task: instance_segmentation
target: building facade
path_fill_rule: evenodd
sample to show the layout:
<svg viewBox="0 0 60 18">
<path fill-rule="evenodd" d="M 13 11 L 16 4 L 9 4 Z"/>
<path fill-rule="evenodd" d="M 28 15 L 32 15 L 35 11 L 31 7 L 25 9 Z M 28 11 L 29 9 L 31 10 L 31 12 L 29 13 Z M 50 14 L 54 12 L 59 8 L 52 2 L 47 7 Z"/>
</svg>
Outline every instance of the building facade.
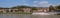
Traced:
<svg viewBox="0 0 60 18">
<path fill-rule="evenodd" d="M 32 12 L 30 11 L 37 12 L 48 12 L 49 10 L 49 8 L 37 8 L 37 10 L 33 10 L 30 8 L 18 8 L 20 9 L 16 8 L 0 8 L 0 12 L 6 13 L 7 12 Z"/>
</svg>

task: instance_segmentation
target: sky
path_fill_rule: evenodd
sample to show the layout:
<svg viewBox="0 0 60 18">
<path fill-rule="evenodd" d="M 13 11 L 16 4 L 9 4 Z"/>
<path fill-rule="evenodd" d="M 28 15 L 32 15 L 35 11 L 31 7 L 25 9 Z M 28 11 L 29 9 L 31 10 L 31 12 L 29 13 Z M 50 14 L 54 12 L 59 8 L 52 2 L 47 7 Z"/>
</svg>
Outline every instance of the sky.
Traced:
<svg viewBox="0 0 60 18">
<path fill-rule="evenodd" d="M 0 0 L 0 7 L 13 7 L 19 5 L 24 5 L 36 7 L 49 7 L 51 5 L 55 5 L 53 6 L 58 5 L 60 4 L 60 0 Z"/>
</svg>

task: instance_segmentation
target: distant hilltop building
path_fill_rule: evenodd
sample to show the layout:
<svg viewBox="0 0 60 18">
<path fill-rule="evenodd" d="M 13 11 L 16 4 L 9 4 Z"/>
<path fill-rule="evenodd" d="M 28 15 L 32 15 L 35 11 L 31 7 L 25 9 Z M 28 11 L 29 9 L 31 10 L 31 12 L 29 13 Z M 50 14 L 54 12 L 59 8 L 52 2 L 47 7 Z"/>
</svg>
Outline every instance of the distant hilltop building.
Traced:
<svg viewBox="0 0 60 18">
<path fill-rule="evenodd" d="M 32 10 L 32 8 L 0 8 L 0 12 L 4 13 L 11 12 L 49 12 L 49 8 L 47 7 L 40 7 L 35 9 L 38 9 L 36 10 Z"/>
</svg>

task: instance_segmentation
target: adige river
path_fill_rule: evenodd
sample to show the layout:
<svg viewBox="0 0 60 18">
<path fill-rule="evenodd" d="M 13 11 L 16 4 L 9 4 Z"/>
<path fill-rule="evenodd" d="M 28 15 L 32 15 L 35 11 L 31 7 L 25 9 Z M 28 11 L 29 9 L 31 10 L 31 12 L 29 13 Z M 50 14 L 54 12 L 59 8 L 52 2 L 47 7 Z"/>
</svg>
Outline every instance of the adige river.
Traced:
<svg viewBox="0 0 60 18">
<path fill-rule="evenodd" d="M 0 14 L 0 18 L 60 18 L 60 15 L 37 15 L 25 14 Z"/>
<path fill-rule="evenodd" d="M 29 14 L 0 14 L 0 18 L 31 18 L 31 15 Z"/>
<path fill-rule="evenodd" d="M 33 15 L 33 17 L 31 18 L 60 18 L 60 15 Z"/>
</svg>

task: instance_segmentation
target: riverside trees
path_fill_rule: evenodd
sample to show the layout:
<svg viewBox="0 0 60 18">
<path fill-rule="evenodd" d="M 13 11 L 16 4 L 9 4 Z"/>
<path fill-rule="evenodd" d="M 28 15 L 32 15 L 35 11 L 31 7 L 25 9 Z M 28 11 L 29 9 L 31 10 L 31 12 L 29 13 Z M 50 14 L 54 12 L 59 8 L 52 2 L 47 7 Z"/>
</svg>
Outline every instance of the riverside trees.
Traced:
<svg viewBox="0 0 60 18">
<path fill-rule="evenodd" d="M 50 11 L 51 11 L 54 10 L 52 11 L 56 10 L 60 10 L 60 5 L 56 6 L 54 6 L 50 5 L 49 10 Z"/>
<path fill-rule="evenodd" d="M 50 4 L 49 11 L 55 10 L 53 6 L 51 5 Z"/>
</svg>

